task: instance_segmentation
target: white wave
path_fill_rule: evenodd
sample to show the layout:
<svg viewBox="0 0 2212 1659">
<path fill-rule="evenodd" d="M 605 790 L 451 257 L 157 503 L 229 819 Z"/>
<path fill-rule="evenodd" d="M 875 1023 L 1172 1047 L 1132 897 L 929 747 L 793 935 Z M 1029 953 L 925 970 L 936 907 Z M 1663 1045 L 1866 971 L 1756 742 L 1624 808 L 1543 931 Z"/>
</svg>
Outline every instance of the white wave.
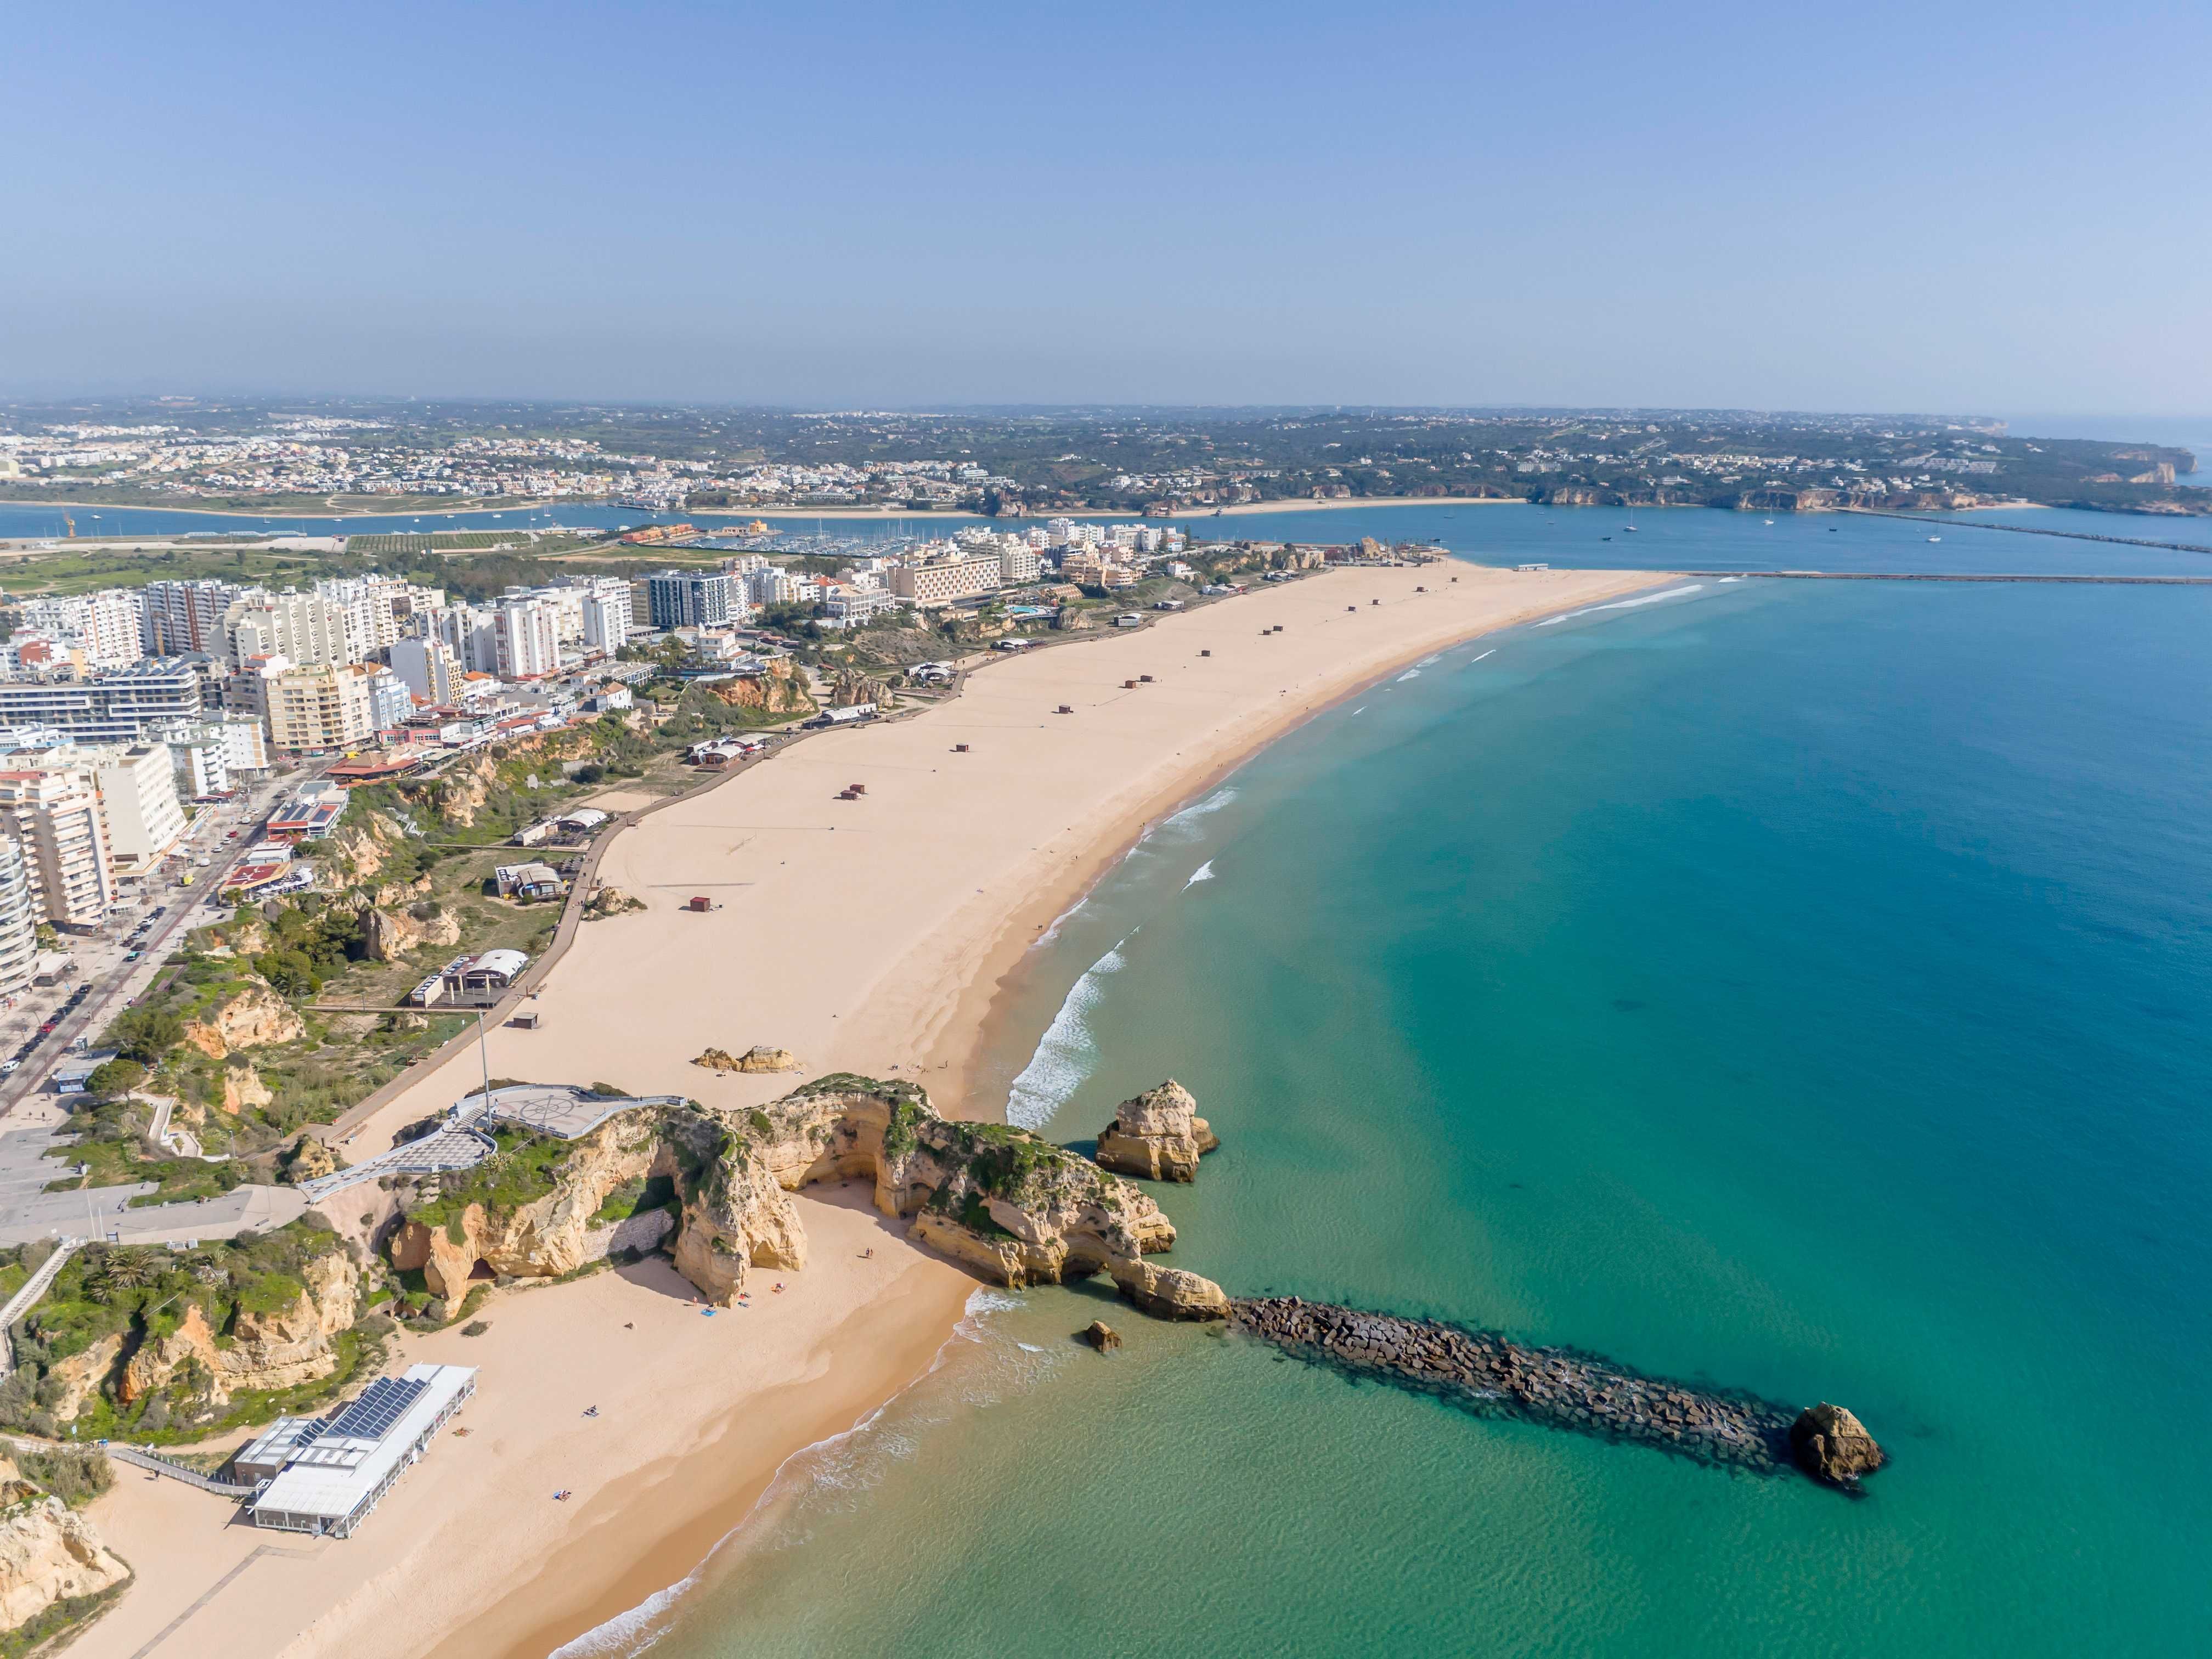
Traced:
<svg viewBox="0 0 2212 1659">
<path fill-rule="evenodd" d="M 964 1304 L 963 1313 L 967 1319 L 979 1319 L 991 1312 L 1018 1310 L 1027 1305 L 1026 1298 L 1000 1289 L 985 1286 L 973 1291 Z"/>
<path fill-rule="evenodd" d="M 1184 884 L 1185 890 L 1196 884 L 1215 878 L 1212 860 L 1209 860 L 1190 876 Z"/>
<path fill-rule="evenodd" d="M 1465 665 L 1471 666 L 1495 654 L 1495 647 L 1470 659 Z"/>
<path fill-rule="evenodd" d="M 1366 706 L 1363 705 L 1353 709 L 1348 718 L 1364 713 Z"/>
<path fill-rule="evenodd" d="M 1034 943 L 1033 946 L 1049 944 L 1057 938 L 1065 924 L 1086 907 L 1090 895 L 1086 894 L 1054 919 Z"/>
<path fill-rule="evenodd" d="M 1441 653 L 1433 653 L 1419 660 L 1418 666 L 1425 667 L 1434 664 L 1440 659 Z"/>
<path fill-rule="evenodd" d="M 1036 1130 L 1048 1122 L 1094 1070 L 1099 1057 L 1085 1016 L 1103 994 L 1103 979 L 1127 964 L 1120 951 L 1133 932 L 1098 960 L 1076 981 L 1024 1071 L 1012 1081 L 1006 1111 L 1008 1123 Z"/>
<path fill-rule="evenodd" d="M 1420 670 L 1417 668 L 1413 668 L 1396 678 L 1399 683 L 1420 677 Z"/>
<path fill-rule="evenodd" d="M 1164 827 L 1183 825 L 1191 821 L 1221 810 L 1237 798 L 1238 792 L 1235 786 L 1224 786 L 1203 799 L 1181 810 L 1164 821 Z"/>
<path fill-rule="evenodd" d="M 1702 590 L 1703 584 L 1694 583 L 1684 586 L 1659 592 L 1580 609 L 1544 619 L 1534 625 L 1540 627 L 1555 625 L 1568 620 L 1599 612 L 1640 606 L 1691 594 Z"/>
<path fill-rule="evenodd" d="M 1042 1353 L 1047 1351 L 1036 1345 L 1018 1342 L 1015 1345 L 1025 1352 L 1035 1353 Z"/>
</svg>

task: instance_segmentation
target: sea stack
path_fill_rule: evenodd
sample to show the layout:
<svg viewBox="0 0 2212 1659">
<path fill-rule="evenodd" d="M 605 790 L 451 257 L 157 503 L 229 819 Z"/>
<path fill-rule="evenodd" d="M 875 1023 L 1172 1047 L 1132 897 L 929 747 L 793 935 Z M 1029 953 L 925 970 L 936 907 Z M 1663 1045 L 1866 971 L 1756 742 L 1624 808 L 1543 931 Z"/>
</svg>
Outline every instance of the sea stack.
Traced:
<svg viewBox="0 0 2212 1659">
<path fill-rule="evenodd" d="M 1104 1169 L 1142 1178 L 1190 1183 L 1195 1179 L 1200 1157 L 1220 1146 L 1205 1120 L 1195 1115 L 1195 1099 L 1177 1082 L 1171 1079 L 1121 1103 L 1113 1121 L 1100 1133 L 1095 1161 Z"/>
<path fill-rule="evenodd" d="M 1856 1486 L 1861 1477 L 1879 1469 L 1887 1459 L 1881 1448 L 1857 1418 L 1847 1408 L 1825 1402 L 1803 1410 L 1791 1426 L 1790 1438 L 1792 1453 L 1802 1469 L 1815 1478 L 1840 1486 Z"/>
</svg>

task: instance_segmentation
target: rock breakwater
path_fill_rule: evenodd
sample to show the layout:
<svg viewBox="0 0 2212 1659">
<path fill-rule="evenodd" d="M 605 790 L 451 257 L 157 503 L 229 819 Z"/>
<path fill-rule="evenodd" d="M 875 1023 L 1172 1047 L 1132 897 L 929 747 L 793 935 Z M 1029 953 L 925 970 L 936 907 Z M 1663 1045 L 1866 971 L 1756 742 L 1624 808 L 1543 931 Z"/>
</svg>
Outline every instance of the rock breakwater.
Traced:
<svg viewBox="0 0 2212 1659">
<path fill-rule="evenodd" d="M 1789 1408 L 1743 1393 L 1698 1389 L 1650 1377 L 1573 1350 L 1527 1347 L 1497 1335 L 1434 1321 L 1410 1319 L 1291 1298 L 1235 1299 L 1230 1305 L 1230 1327 L 1339 1371 L 1437 1395 L 1475 1414 L 1511 1417 L 1556 1428 L 1643 1444 L 1710 1465 L 1778 1475 L 1797 1466 L 1792 1454 L 1793 1413 Z M 1807 1470 L 1841 1485 L 1831 1470 Z"/>
</svg>

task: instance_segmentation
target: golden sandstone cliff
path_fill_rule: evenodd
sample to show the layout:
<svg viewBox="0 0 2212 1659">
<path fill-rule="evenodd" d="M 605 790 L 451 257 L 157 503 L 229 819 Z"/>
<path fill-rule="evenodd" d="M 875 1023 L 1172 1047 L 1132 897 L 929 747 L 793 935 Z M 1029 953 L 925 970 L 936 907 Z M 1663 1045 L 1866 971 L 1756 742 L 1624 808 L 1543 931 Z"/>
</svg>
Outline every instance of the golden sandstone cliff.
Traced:
<svg viewBox="0 0 2212 1659">
<path fill-rule="evenodd" d="M 1220 1146 L 1205 1120 L 1195 1115 L 1196 1103 L 1188 1091 L 1172 1079 L 1121 1103 L 1115 1119 L 1100 1134 L 1095 1160 L 1104 1169 L 1146 1179 L 1189 1183 L 1195 1180 L 1200 1157 Z"/>
<path fill-rule="evenodd" d="M 398 1270 L 420 1269 L 429 1293 L 456 1303 L 474 1279 L 557 1277 L 605 1255 L 612 1224 L 599 1218 L 617 1190 L 641 1182 L 670 1162 L 653 1118 L 658 1109 L 639 1109 L 617 1114 L 574 1142 L 548 1143 L 532 1137 L 511 1137 L 493 1158 L 447 1185 L 437 1196 L 412 1206 L 389 1243 L 390 1260 Z"/>
<path fill-rule="evenodd" d="M 221 1060 L 234 1050 L 295 1041 L 305 1034 L 305 1026 L 296 1011 L 266 982 L 252 975 L 240 990 L 200 1018 L 185 1025 L 183 1039 L 211 1059 Z"/>
<path fill-rule="evenodd" d="M 685 1207 L 677 1262 L 708 1294 L 726 1299 L 744 1286 L 747 1266 L 799 1266 L 805 1244 L 785 1193 L 820 1180 L 870 1179 L 882 1214 L 912 1218 L 911 1236 L 1002 1285 L 1060 1283 L 1105 1273 L 1140 1309 L 1162 1317 L 1224 1318 L 1227 1297 L 1208 1280 L 1144 1260 L 1172 1247 L 1176 1231 L 1147 1194 L 1023 1128 L 942 1119 L 915 1084 L 834 1073 L 732 1122 L 702 1111 L 692 1121 L 693 1146 L 707 1154 Z"/>
<path fill-rule="evenodd" d="M 360 1285 L 360 1274 L 349 1255 L 339 1247 L 305 1265 L 296 1296 L 266 1309 L 242 1302 L 220 1337 L 198 1302 L 189 1304 L 179 1323 L 165 1335 L 143 1340 L 125 1364 L 115 1392 L 125 1407 L 147 1394 L 168 1386 L 191 1367 L 210 1405 L 222 1407 L 237 1391 L 287 1389 L 329 1376 L 338 1365 L 334 1337 L 355 1323 Z"/>
<path fill-rule="evenodd" d="M 27 1479 L 10 1457 L 0 1452 L 0 1632 L 14 1633 L 59 1604 L 95 1596 L 128 1580 L 130 1569 L 109 1551 L 94 1526 Z"/>
<path fill-rule="evenodd" d="M 1146 1260 L 1172 1247 L 1176 1231 L 1149 1195 L 1082 1158 L 1020 1128 L 942 1119 L 917 1085 L 835 1073 L 758 1109 L 642 1107 L 619 1113 L 548 1163 L 559 1145 L 520 1136 L 495 1159 L 410 1211 L 390 1243 L 394 1267 L 421 1269 L 428 1289 L 451 1302 L 473 1279 L 556 1277 L 605 1252 L 603 1217 L 610 1199 L 650 1181 L 664 1182 L 681 1210 L 672 1250 L 678 1269 L 710 1299 L 726 1305 L 744 1290 L 754 1268 L 798 1269 L 806 1261 L 805 1231 L 788 1194 L 817 1181 L 869 1180 L 882 1213 L 911 1220 L 910 1235 L 994 1283 L 1010 1285 L 1063 1282 L 1106 1273 L 1136 1305 L 1163 1318 L 1224 1318 L 1228 1299 L 1210 1280 Z"/>
</svg>

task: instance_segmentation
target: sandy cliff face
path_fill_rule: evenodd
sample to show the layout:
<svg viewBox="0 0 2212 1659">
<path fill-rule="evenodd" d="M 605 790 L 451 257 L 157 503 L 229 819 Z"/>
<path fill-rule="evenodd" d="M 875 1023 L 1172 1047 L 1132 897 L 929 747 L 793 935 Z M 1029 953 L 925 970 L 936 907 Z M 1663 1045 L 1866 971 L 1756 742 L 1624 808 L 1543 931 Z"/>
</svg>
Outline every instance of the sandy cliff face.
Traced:
<svg viewBox="0 0 2212 1659">
<path fill-rule="evenodd" d="M 1222 1317 L 1227 1300 L 1211 1283 L 1142 1260 L 1173 1246 L 1175 1230 L 1151 1197 L 1074 1154 L 1015 1127 L 943 1120 L 917 1085 L 839 1074 L 820 1080 L 761 1109 L 724 1114 L 697 1110 L 692 1134 L 719 1136 L 712 1174 L 701 1182 L 711 1202 L 688 1202 L 677 1265 L 709 1295 L 725 1300 L 744 1287 L 746 1265 L 799 1266 L 805 1247 L 784 1193 L 816 1181 L 868 1178 L 882 1214 L 913 1218 L 912 1235 L 996 1284 L 1056 1283 L 1105 1272 L 1142 1308 L 1168 1316 Z"/>
<path fill-rule="evenodd" d="M 480 1263 L 489 1275 L 524 1278 L 557 1277 L 605 1254 L 597 1237 L 607 1230 L 593 1219 L 611 1192 L 650 1173 L 660 1146 L 648 1109 L 622 1112 L 576 1141 L 550 1194 L 510 1211 L 488 1211 L 482 1204 L 468 1204 L 454 1224 L 408 1221 L 394 1234 L 390 1259 L 400 1269 L 421 1268 L 430 1291 L 452 1302 L 465 1293 Z"/>
<path fill-rule="evenodd" d="M 556 1277 L 605 1254 L 608 1229 L 593 1219 L 615 1189 L 651 1177 L 667 1177 L 682 1203 L 673 1254 L 678 1268 L 712 1301 L 726 1305 L 745 1291 L 753 1268 L 798 1270 L 808 1255 L 804 1226 L 788 1194 L 813 1182 L 866 1178 L 884 1215 L 912 1219 L 912 1235 L 997 1284 L 1055 1283 L 1106 1272 L 1137 1305 L 1163 1317 L 1225 1317 L 1227 1299 L 1210 1281 L 1144 1260 L 1172 1246 L 1176 1231 L 1147 1194 L 1024 1129 L 942 1120 L 917 1085 L 841 1074 L 821 1079 L 763 1108 L 719 1109 L 697 1104 L 625 1110 L 575 1143 L 546 1195 L 504 1211 L 471 1201 L 456 1214 L 428 1206 L 393 1234 L 390 1259 L 399 1270 L 421 1269 L 427 1289 L 452 1304 L 483 1277 Z"/>
<path fill-rule="evenodd" d="M 109 1551 L 94 1525 L 21 1476 L 13 1462 L 0 1455 L 0 1632 L 15 1632 L 58 1601 L 96 1595 L 129 1579 L 131 1571 Z"/>
<path fill-rule="evenodd" d="M 1100 1134 L 1096 1160 L 1103 1168 L 1146 1179 L 1187 1182 L 1195 1180 L 1200 1157 L 1220 1146 L 1205 1120 L 1195 1115 L 1196 1103 L 1188 1091 L 1172 1079 L 1121 1104 L 1115 1119 Z"/>
<path fill-rule="evenodd" d="M 188 1023 L 184 1029 L 184 1038 L 211 1059 L 222 1059 L 231 1051 L 298 1040 L 306 1031 L 299 1014 L 264 981 L 254 977 L 227 1000 L 211 1010 L 205 1019 Z"/>
<path fill-rule="evenodd" d="M 457 944 L 462 935 L 458 917 L 444 909 L 426 920 L 419 919 L 405 909 L 371 908 L 362 916 L 365 955 L 374 960 L 388 962 L 424 945 L 444 947 Z"/>
<path fill-rule="evenodd" d="M 274 1102 L 273 1091 L 262 1081 L 252 1062 L 234 1059 L 226 1066 L 223 1075 L 223 1093 L 220 1109 L 236 1116 L 243 1108 L 265 1106 Z"/>
<path fill-rule="evenodd" d="M 816 706 L 791 659 L 781 657 L 769 659 L 765 674 L 744 676 L 708 684 L 705 689 L 720 700 L 732 706 L 753 708 L 774 714 L 796 714 L 811 712 Z"/>
<path fill-rule="evenodd" d="M 104 1338 L 76 1353 L 53 1363 L 44 1380 L 58 1387 L 59 1395 L 51 1409 L 58 1421 L 67 1423 L 76 1417 L 114 1369 L 125 1345 L 125 1336 L 118 1333 Z"/>
<path fill-rule="evenodd" d="M 188 1363 L 206 1374 L 210 1401 L 221 1407 L 240 1389 L 282 1389 L 329 1376 L 337 1366 L 334 1336 L 354 1324 L 360 1286 L 359 1273 L 349 1255 L 342 1249 L 315 1259 L 301 1273 L 305 1287 L 293 1303 L 269 1312 L 242 1309 L 234 1316 L 228 1342 L 219 1340 L 198 1304 L 191 1304 L 179 1326 L 165 1336 L 143 1342 L 125 1365 L 117 1392 L 125 1405 L 170 1383 Z"/>
</svg>

